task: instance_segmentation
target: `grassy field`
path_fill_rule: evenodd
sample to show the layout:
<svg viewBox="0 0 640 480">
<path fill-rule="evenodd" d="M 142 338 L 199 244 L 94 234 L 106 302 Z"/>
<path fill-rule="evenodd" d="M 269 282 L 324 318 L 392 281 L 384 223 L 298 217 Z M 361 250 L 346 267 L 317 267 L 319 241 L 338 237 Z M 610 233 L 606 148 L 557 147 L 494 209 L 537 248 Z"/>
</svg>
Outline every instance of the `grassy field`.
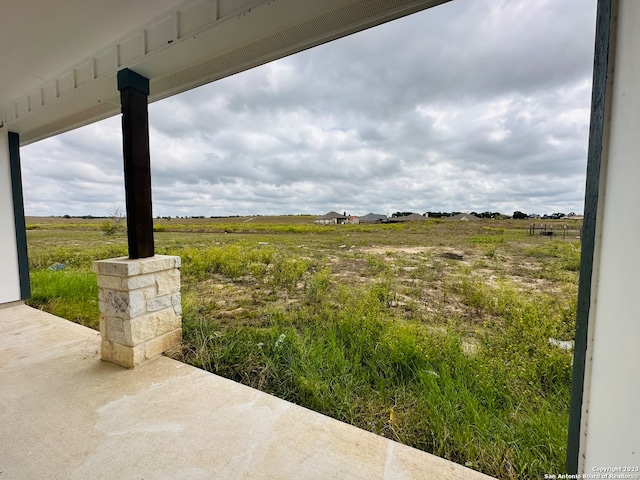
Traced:
<svg viewBox="0 0 640 480">
<path fill-rule="evenodd" d="M 563 472 L 566 447 L 572 352 L 553 345 L 549 339 L 569 341 L 573 339 L 580 249 L 576 223 L 566 239 L 527 234 L 528 221 L 456 222 L 441 220 L 385 225 L 315 226 L 309 216 L 173 220 L 156 221 L 156 253 L 182 256 L 184 344 L 178 359 L 363 428 L 503 479 L 543 477 L 546 472 Z M 92 260 L 126 255 L 126 235 L 103 235 L 100 220 L 29 218 L 27 222 L 33 297 L 29 304 L 93 328 L 98 326 L 96 279 L 89 269 Z M 552 223 L 557 233 L 568 222 Z"/>
</svg>

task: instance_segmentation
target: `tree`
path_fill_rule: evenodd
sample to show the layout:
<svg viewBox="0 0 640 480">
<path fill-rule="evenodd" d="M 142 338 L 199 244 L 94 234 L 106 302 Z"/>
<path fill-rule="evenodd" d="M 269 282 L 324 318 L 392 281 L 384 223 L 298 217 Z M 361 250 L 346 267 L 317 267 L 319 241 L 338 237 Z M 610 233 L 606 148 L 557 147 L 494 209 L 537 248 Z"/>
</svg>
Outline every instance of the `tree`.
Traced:
<svg viewBox="0 0 640 480">
<path fill-rule="evenodd" d="M 477 215 L 476 213 L 476 215 L 482 218 L 498 218 L 502 215 L 498 212 L 485 211 Z"/>
<path fill-rule="evenodd" d="M 107 220 L 101 224 L 101 229 L 105 235 L 113 235 L 118 232 L 125 228 L 124 221 L 126 217 L 123 211 L 120 206 L 115 206 L 112 210 Z"/>
<path fill-rule="evenodd" d="M 414 212 L 401 212 L 399 211 L 392 214 L 392 217 L 395 218 L 411 215 Z"/>
<path fill-rule="evenodd" d="M 528 217 L 528 215 L 520 211 L 515 211 L 513 215 L 513 219 L 527 219 Z"/>
</svg>

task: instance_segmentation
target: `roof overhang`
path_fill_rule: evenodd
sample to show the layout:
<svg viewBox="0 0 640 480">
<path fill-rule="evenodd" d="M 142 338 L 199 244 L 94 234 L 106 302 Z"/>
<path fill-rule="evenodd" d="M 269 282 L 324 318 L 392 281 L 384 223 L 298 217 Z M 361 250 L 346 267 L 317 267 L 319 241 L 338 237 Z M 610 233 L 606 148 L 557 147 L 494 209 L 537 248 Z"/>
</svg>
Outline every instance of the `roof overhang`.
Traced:
<svg viewBox="0 0 640 480">
<path fill-rule="evenodd" d="M 298 0 L 171 0 L 64 0 L 53 2 L 42 0 L 2 0 L 3 15 L 0 19 L 0 44 L 7 46 L 0 51 L 0 127 L 18 133 L 23 145 L 118 114 L 121 106 L 115 76 L 120 69 L 128 68 L 150 79 L 150 102 L 155 101 L 364 29 L 449 1 L 445 0 L 318 0 L 302 2 Z"/>
</svg>

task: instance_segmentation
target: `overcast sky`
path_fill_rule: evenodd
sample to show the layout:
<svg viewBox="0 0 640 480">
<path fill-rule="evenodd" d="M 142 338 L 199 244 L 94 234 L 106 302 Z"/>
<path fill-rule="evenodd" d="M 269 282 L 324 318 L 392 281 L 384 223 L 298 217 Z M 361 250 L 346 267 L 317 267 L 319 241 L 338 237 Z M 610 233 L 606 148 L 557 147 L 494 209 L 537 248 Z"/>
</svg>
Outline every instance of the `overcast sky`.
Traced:
<svg viewBox="0 0 640 480">
<path fill-rule="evenodd" d="M 218 215 L 321 214 L 333 210 L 359 215 L 370 212 L 391 214 L 396 211 L 496 211 L 511 214 L 517 209 L 528 213 L 583 212 L 596 0 L 457 0 L 254 69 L 150 105 L 150 132 L 154 216 Z M 107 215 L 116 207 L 125 207 L 120 120 L 116 117 L 21 149 L 26 215 Z"/>
</svg>

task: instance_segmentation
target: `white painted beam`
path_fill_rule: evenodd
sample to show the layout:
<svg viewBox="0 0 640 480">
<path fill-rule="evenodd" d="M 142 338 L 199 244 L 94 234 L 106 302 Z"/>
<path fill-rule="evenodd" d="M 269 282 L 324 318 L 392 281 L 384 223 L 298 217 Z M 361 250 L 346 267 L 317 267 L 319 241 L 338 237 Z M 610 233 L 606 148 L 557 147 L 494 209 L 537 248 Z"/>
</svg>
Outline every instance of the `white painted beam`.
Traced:
<svg viewBox="0 0 640 480">
<path fill-rule="evenodd" d="M 8 133 L 6 128 L 0 128 L 0 226 L 0 263 L 1 267 L 0 280 L 0 304 L 21 300 L 20 280 L 18 262 L 18 253 L 15 228 L 13 194 L 11 179 L 11 172 L 9 152 Z"/>
<path fill-rule="evenodd" d="M 581 437 L 578 474 L 602 475 L 594 478 L 639 478 L 640 472 L 619 470 L 640 467 L 640 416 L 637 411 L 640 397 L 640 356 L 640 306 L 636 303 L 640 292 L 640 263 L 638 207 L 640 203 L 640 90 L 638 81 L 640 76 L 640 3 L 636 0 L 618 0 L 611 21 L 612 40 L 608 84 L 605 129 L 603 143 L 596 238 L 586 361 L 586 375 L 581 422 Z M 608 476 L 621 474 L 632 476 L 626 477 Z"/>
</svg>

